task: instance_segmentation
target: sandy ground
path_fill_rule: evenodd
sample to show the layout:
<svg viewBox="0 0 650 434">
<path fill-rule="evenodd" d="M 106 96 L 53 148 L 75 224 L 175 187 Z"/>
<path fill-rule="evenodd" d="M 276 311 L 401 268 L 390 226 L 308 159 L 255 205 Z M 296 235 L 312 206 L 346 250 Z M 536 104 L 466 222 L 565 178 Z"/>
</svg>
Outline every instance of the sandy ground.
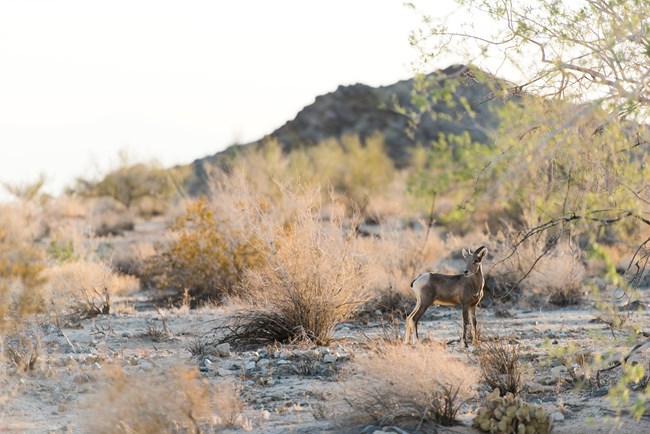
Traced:
<svg viewBox="0 0 650 434">
<path fill-rule="evenodd" d="M 126 372 L 146 376 L 162 376 L 178 363 L 199 367 L 211 386 L 234 380 L 242 385 L 240 397 L 245 405 L 243 415 L 248 422 L 242 428 L 227 428 L 225 432 L 257 432 L 278 433 L 339 432 L 336 423 L 342 402 L 335 389 L 354 384 L 353 359 L 367 348 L 368 341 L 381 338 L 391 326 L 380 316 L 370 317 L 367 324 L 356 322 L 341 324 L 336 331 L 337 340 L 331 347 L 296 350 L 292 347 L 265 348 L 258 351 L 234 352 L 228 357 L 212 357 L 209 362 L 192 357 L 188 349 L 196 340 L 221 322 L 227 313 L 222 308 L 191 310 L 168 309 L 162 311 L 171 333 L 169 338 L 155 339 L 146 332 L 151 328 L 161 326 L 161 315 L 147 302 L 148 293 L 115 301 L 115 313 L 85 320 L 75 328 L 42 324 L 36 328 L 41 344 L 39 360 L 33 372 L 17 372 L 6 367 L 0 374 L 0 432 L 20 433 L 63 432 L 92 432 L 88 427 L 89 409 L 102 386 L 101 374 L 107 365 L 118 363 Z M 650 433 L 650 419 L 646 418 L 636 421 L 626 414 L 619 416 L 605 397 L 612 381 L 621 373 L 619 369 L 603 375 L 602 385 L 598 387 L 592 378 L 579 388 L 574 380 L 581 372 L 568 370 L 558 357 L 547 357 L 572 344 L 586 353 L 602 353 L 614 359 L 626 354 L 635 342 L 623 343 L 609 352 L 605 346 L 611 333 L 605 324 L 593 320 L 601 314 L 587 303 L 581 307 L 551 310 L 485 309 L 479 311 L 479 321 L 484 335 L 496 334 L 520 343 L 527 362 L 526 383 L 523 396 L 527 401 L 541 405 L 558 419 L 555 425 L 555 433 Z M 460 313 L 456 308 L 431 308 L 420 324 L 420 336 L 438 342 L 446 343 L 461 336 Z M 478 399 L 466 403 L 460 412 L 461 425 L 441 432 L 478 432 L 468 426 L 487 390 L 481 387 Z M 472 364 L 478 364 L 475 349 L 466 350 L 457 341 L 447 344 L 447 349 Z M 650 320 L 647 311 L 633 312 L 631 319 L 644 330 L 650 330 Z M 303 361 L 307 353 L 321 362 L 319 371 L 304 369 Z M 650 349 L 642 349 L 630 359 L 648 365 Z"/>
</svg>

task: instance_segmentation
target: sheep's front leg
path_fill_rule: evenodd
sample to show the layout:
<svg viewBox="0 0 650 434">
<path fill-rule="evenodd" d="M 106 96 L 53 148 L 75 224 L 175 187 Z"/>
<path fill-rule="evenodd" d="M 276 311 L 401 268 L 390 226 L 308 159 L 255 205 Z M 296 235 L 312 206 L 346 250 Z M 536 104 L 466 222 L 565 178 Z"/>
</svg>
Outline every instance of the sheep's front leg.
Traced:
<svg viewBox="0 0 650 434">
<path fill-rule="evenodd" d="M 469 310 L 466 306 L 462 306 L 463 324 L 463 341 L 466 349 L 467 348 L 468 348 L 467 338 L 466 333 L 467 335 L 467 327 L 469 323 Z"/>
<path fill-rule="evenodd" d="M 470 315 L 472 323 L 473 328 L 472 333 L 472 340 L 474 346 L 478 341 L 477 321 L 476 316 L 476 305 L 470 308 Z"/>
</svg>

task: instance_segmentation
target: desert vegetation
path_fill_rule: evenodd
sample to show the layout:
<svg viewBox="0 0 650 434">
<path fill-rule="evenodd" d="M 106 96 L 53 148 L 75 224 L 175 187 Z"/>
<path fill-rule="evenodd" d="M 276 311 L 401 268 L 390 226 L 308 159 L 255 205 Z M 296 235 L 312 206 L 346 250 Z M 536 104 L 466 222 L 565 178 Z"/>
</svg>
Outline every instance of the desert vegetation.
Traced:
<svg viewBox="0 0 650 434">
<path fill-rule="evenodd" d="M 542 433 L 549 432 L 648 432 L 649 381 L 650 205 L 647 115 L 647 34 L 636 32 L 650 16 L 650 8 L 639 2 L 586 1 L 580 10 L 541 0 L 531 9 L 506 2 L 471 1 L 458 3 L 506 25 L 497 36 L 451 30 L 428 18 L 412 39 L 426 61 L 435 53 L 469 50 L 476 65 L 458 65 L 430 74 L 418 74 L 409 84 L 409 94 L 388 98 L 372 110 L 400 117 L 402 132 L 319 134 L 319 141 L 291 143 L 280 132 L 250 145 L 231 148 L 203 165 L 164 169 L 155 163 L 133 163 L 123 155 L 118 166 L 92 179 L 81 179 L 59 198 L 42 194 L 43 177 L 28 185 L 5 185 L 14 198 L 0 207 L 0 431 L 27 432 L 444 432 Z M 483 245 L 484 296 L 477 308 L 479 340 L 466 349 L 460 339 L 463 317 L 456 307 L 433 307 L 420 320 L 420 343 L 403 345 L 405 319 L 416 303 L 409 283 L 425 270 L 458 275 L 465 265 L 459 251 Z M 487 61 L 497 53 L 514 66 L 526 49 L 541 56 L 517 86 L 487 72 Z M 450 127 L 434 138 L 422 132 L 423 125 Z M 410 145 L 396 150 L 396 137 L 407 137 Z M 477 39 L 487 44 L 483 51 L 471 52 Z M 588 28 L 600 35 L 591 41 L 582 30 Z M 478 85 L 488 92 L 476 99 Z"/>
</svg>

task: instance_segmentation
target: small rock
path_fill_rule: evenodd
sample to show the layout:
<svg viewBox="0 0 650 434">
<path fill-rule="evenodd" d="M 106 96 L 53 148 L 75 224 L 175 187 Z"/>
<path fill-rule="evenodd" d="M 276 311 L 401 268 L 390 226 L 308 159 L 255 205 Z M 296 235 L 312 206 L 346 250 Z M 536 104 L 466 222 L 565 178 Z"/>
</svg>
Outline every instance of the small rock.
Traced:
<svg viewBox="0 0 650 434">
<path fill-rule="evenodd" d="M 148 372 L 152 371 L 154 367 L 153 363 L 143 359 L 141 359 L 140 361 L 139 359 L 138 365 L 143 371 Z"/>
<path fill-rule="evenodd" d="M 260 368 L 267 368 L 270 364 L 270 360 L 268 359 L 261 359 L 257 362 L 257 366 Z"/>
<path fill-rule="evenodd" d="M 213 363 L 210 359 L 206 358 L 203 361 L 203 366 L 208 369 L 210 369 L 212 367 Z"/>
<path fill-rule="evenodd" d="M 326 363 L 332 363 L 336 362 L 337 358 L 337 356 L 332 354 L 326 354 L 323 358 L 323 362 Z"/>
<path fill-rule="evenodd" d="M 234 372 L 224 368 L 219 368 L 217 371 L 220 376 L 225 377 L 232 376 Z"/>
<path fill-rule="evenodd" d="M 287 365 L 291 363 L 287 360 L 284 360 L 282 359 L 277 362 L 277 365 Z"/>
<path fill-rule="evenodd" d="M 609 391 L 608 387 L 604 386 L 597 390 L 593 392 L 592 391 L 592 396 L 596 397 L 600 397 L 605 396 L 607 395 Z"/>
<path fill-rule="evenodd" d="M 280 354 L 279 358 L 285 360 L 289 358 L 289 353 L 284 351 L 283 350 Z"/>
<path fill-rule="evenodd" d="M 381 430 L 387 432 L 391 433 L 404 434 L 410 434 L 397 426 L 389 426 L 387 427 L 382 427 Z"/>
<path fill-rule="evenodd" d="M 376 430 L 371 434 L 390 434 L 382 430 Z"/>
<path fill-rule="evenodd" d="M 248 371 L 252 370 L 256 368 L 256 363 L 255 361 L 251 361 L 246 364 L 245 369 Z"/>
<path fill-rule="evenodd" d="M 231 355 L 231 348 L 229 343 L 222 343 L 218 345 L 215 348 L 216 353 L 221 357 L 230 357 Z"/>
<path fill-rule="evenodd" d="M 566 418 L 565 417 L 561 412 L 554 412 L 550 414 L 551 421 L 552 420 L 556 422 L 562 421 Z"/>
<path fill-rule="evenodd" d="M 122 333 L 122 337 L 129 339 L 127 338 L 132 338 L 133 336 L 134 335 L 130 332 L 126 331 Z"/>
<path fill-rule="evenodd" d="M 552 375 L 557 378 L 563 378 L 567 373 L 567 369 L 565 366 L 561 365 L 559 366 L 554 367 L 550 370 Z"/>
<path fill-rule="evenodd" d="M 553 392 L 554 388 L 550 386 L 546 386 L 532 381 L 527 383 L 525 385 L 528 390 L 528 392 L 534 394 L 538 393 Z"/>
<path fill-rule="evenodd" d="M 377 426 L 373 425 L 367 425 L 361 432 L 360 430 L 360 434 L 371 434 L 375 432 L 378 428 Z"/>
</svg>

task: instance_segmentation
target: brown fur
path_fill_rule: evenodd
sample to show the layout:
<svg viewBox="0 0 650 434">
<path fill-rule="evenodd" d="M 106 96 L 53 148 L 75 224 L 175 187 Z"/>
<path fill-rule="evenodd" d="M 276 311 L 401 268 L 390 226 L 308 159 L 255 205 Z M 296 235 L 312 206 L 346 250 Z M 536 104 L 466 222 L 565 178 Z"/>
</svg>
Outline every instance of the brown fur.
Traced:
<svg viewBox="0 0 650 434">
<path fill-rule="evenodd" d="M 482 245 L 474 253 L 463 250 L 463 255 L 466 262 L 466 268 L 464 274 L 448 275 L 436 273 L 423 273 L 413 280 L 411 286 L 416 295 L 417 301 L 415 308 L 407 318 L 405 334 L 405 343 L 413 340 L 413 331 L 415 331 L 415 338 L 419 339 L 418 335 L 417 324 L 428 308 L 433 304 L 444 305 L 461 305 L 463 314 L 463 342 L 467 348 L 467 327 L 471 317 L 472 325 L 472 341 L 476 342 L 477 336 L 476 306 L 483 296 L 484 278 L 482 268 L 482 261 L 488 250 Z"/>
</svg>

